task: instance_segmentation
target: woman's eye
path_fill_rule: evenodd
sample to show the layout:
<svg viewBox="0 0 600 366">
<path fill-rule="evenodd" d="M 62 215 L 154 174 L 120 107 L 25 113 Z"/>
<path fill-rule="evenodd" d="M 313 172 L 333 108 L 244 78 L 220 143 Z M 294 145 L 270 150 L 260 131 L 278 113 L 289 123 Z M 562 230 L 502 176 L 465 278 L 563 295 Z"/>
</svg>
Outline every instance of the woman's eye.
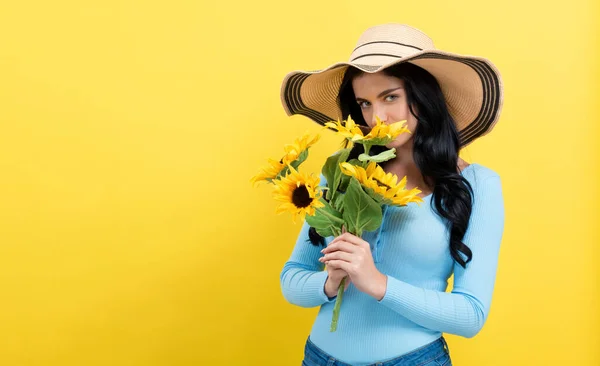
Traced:
<svg viewBox="0 0 600 366">
<path fill-rule="evenodd" d="M 360 102 L 358 103 L 360 107 L 361 108 L 367 108 L 369 106 L 369 102 L 365 101 Z"/>
<path fill-rule="evenodd" d="M 386 96 L 385 100 L 387 101 L 391 101 L 389 102 L 393 101 L 399 97 L 395 95 L 389 95 L 387 96 Z"/>
</svg>

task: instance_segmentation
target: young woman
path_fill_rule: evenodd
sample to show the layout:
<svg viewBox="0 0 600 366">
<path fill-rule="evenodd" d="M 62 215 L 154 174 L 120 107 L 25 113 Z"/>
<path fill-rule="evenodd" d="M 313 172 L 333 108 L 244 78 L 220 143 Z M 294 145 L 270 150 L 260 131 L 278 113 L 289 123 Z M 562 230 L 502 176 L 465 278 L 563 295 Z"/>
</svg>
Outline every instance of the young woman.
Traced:
<svg viewBox="0 0 600 366">
<path fill-rule="evenodd" d="M 290 258 L 284 265 L 281 275 L 282 292 L 290 303 L 305 307 L 321 307 L 306 343 L 303 365 L 452 365 L 443 332 L 472 338 L 481 330 L 489 314 L 504 223 L 504 209 L 500 178 L 493 170 L 476 163 L 470 164 L 459 158 L 460 149 L 491 130 L 499 117 L 502 101 L 502 86 L 499 73 L 490 61 L 482 58 L 462 56 L 435 49 L 430 38 L 414 28 L 398 24 L 384 24 L 367 29 L 361 36 L 348 62 L 337 63 L 321 71 L 289 73 L 282 86 L 282 102 L 288 115 L 303 114 L 319 124 L 349 117 L 369 130 L 379 117 L 385 124 L 405 120 L 411 133 L 402 133 L 386 148 L 396 148 L 396 158 L 382 164 L 383 169 L 400 177 L 407 176 L 407 189 L 419 187 L 424 203 L 402 207 L 384 206 L 382 226 L 376 231 L 363 233 L 362 238 L 346 233 L 336 237 L 322 238 L 304 222 Z M 329 332 L 338 287 L 344 277 L 348 279 L 336 332 Z M 355 144 L 350 159 L 363 152 L 361 144 Z M 451 274 L 454 278 L 452 292 L 446 291 Z"/>
</svg>

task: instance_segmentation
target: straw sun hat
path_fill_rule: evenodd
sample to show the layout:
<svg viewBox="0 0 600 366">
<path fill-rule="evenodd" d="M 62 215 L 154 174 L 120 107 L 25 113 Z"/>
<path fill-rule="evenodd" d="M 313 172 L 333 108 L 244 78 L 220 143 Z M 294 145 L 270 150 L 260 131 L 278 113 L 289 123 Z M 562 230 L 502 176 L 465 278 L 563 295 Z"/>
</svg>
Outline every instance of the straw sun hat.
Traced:
<svg viewBox="0 0 600 366">
<path fill-rule="evenodd" d="M 364 72 L 375 73 L 396 64 L 409 62 L 426 70 L 435 77 L 440 85 L 450 112 L 456 123 L 460 136 L 461 147 L 490 132 L 498 120 L 503 101 L 502 81 L 497 68 L 487 59 L 480 57 L 460 55 L 435 49 L 432 39 L 417 29 L 401 24 L 385 24 L 368 28 L 360 37 L 347 62 L 338 62 L 324 69 L 316 71 L 294 71 L 285 76 L 281 89 L 281 100 L 287 116 L 298 114 L 303 115 L 322 125 L 326 122 L 343 118 L 337 100 L 338 92 L 346 70 L 350 65 Z"/>
</svg>

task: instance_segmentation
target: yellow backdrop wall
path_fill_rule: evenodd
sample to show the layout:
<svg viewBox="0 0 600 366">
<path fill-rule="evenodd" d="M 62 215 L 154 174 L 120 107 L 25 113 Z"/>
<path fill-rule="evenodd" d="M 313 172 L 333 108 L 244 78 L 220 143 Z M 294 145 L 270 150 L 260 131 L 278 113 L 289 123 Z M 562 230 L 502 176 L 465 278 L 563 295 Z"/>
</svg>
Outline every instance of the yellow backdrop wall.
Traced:
<svg viewBox="0 0 600 366">
<path fill-rule="evenodd" d="M 300 224 L 294 225 L 288 215 L 275 216 L 269 187 L 252 188 L 248 180 L 269 157 L 278 157 L 284 145 L 305 131 L 316 133 L 319 127 L 302 116 L 286 117 L 279 101 L 279 85 L 288 70 L 317 69 L 347 58 L 360 33 L 369 26 L 387 22 L 407 22 L 431 35 L 439 48 L 491 58 L 502 72 L 505 87 L 504 111 L 495 131 L 463 151 L 464 159 L 491 167 L 502 175 L 506 207 L 506 227 L 491 315 L 482 332 L 474 339 L 447 337 L 456 365 L 600 365 L 600 351 L 598 215 L 599 148 L 598 1 L 573 1 L 555 6 L 543 1 L 317 1 L 290 2 L 146 1 L 33 1 L 2 1 L 0 13 L 0 365 L 299 365 L 305 340 L 317 309 L 302 309 L 286 303 L 279 290 L 279 274 L 292 249 Z M 338 147 L 339 139 L 327 133 L 312 150 L 305 170 L 317 172 L 325 157 Z"/>
</svg>

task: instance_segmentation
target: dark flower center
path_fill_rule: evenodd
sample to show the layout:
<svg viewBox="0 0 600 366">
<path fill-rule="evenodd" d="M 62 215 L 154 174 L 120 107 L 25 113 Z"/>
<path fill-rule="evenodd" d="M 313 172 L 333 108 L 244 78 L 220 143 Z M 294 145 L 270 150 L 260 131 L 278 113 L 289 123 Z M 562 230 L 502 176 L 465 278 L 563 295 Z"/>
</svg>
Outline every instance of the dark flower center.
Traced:
<svg viewBox="0 0 600 366">
<path fill-rule="evenodd" d="M 390 189 L 392 188 L 388 185 L 375 178 L 374 179 L 378 184 L 381 187 L 387 187 L 385 188 Z"/>
<path fill-rule="evenodd" d="M 292 194 L 292 202 L 296 207 L 301 208 L 305 208 L 311 205 L 312 199 L 309 194 L 309 192 L 306 186 L 305 185 L 301 185 L 295 189 L 294 190 Z"/>
</svg>

